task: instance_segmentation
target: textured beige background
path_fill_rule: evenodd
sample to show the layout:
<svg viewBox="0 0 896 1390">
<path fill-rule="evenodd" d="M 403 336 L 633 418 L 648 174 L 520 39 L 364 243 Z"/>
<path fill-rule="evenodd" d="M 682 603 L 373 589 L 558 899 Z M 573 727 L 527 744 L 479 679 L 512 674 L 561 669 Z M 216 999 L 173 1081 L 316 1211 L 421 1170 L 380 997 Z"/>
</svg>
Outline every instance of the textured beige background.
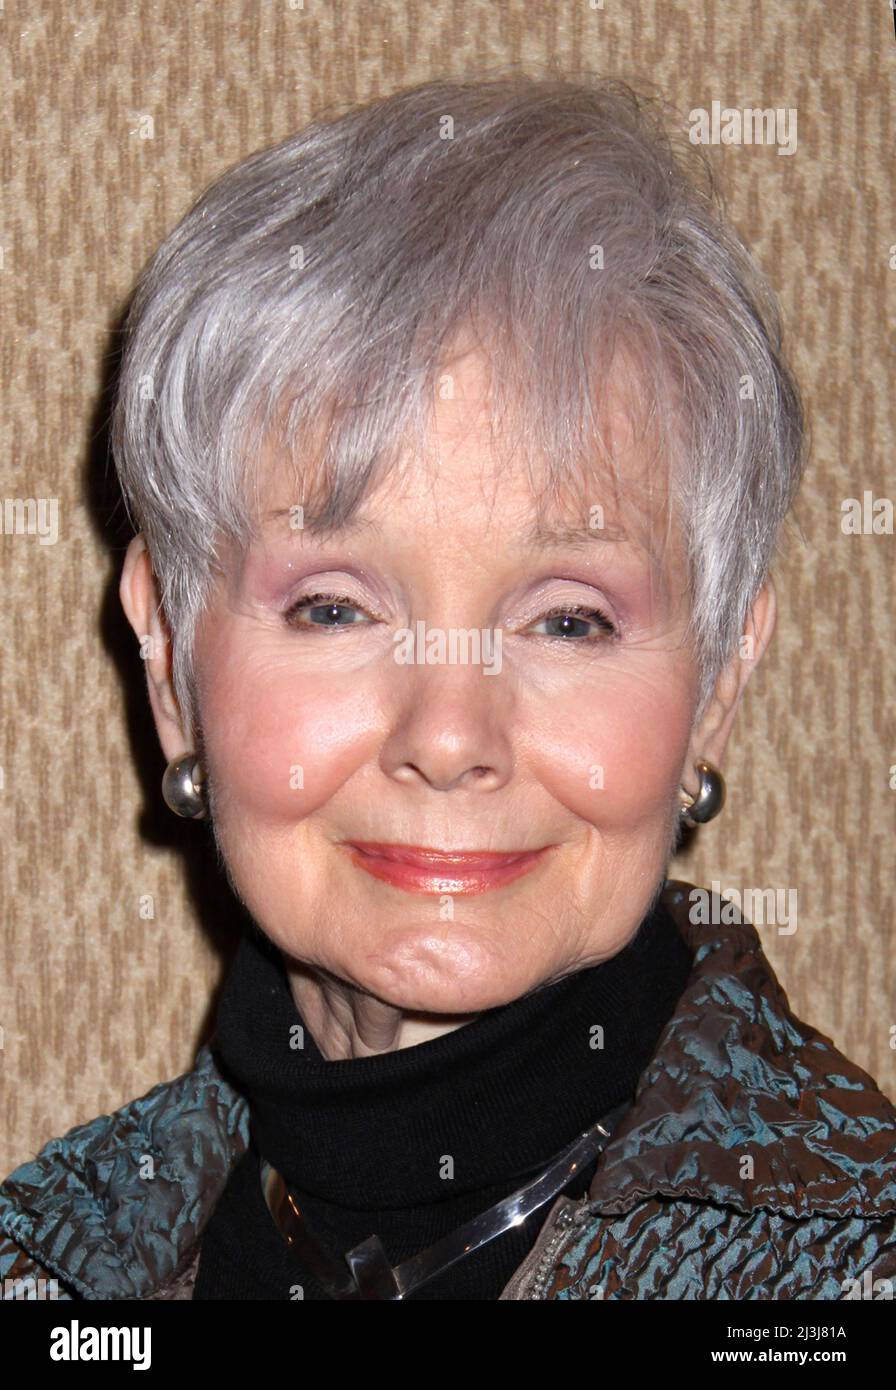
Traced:
<svg viewBox="0 0 896 1390">
<path fill-rule="evenodd" d="M 754 246 L 778 288 L 813 427 L 813 453 L 797 516 L 775 571 L 782 617 L 774 649 L 749 689 L 728 757 L 729 805 L 672 870 L 699 883 L 797 889 L 800 929 L 790 937 L 762 928 L 765 944 L 795 1007 L 896 1094 L 893 886 L 896 740 L 892 702 L 896 657 L 894 537 L 841 535 L 840 501 L 867 490 L 896 499 L 893 335 L 896 271 L 887 264 L 896 235 L 893 140 L 896 43 L 888 0 L 717 3 L 525 0 L 348 3 L 276 0 L 71 0 L 6 0 L 2 10 L 2 496 L 59 497 L 60 539 L 51 547 L 30 536 L 2 534 L 2 729 L 0 1175 L 55 1135 L 187 1068 L 212 1016 L 215 987 L 234 941 L 234 911 L 199 829 L 174 820 L 159 798 L 162 763 L 148 714 L 136 645 L 118 610 L 117 577 L 128 534 L 106 461 L 107 384 L 120 316 L 141 264 L 205 184 L 236 159 L 291 132 L 323 107 L 368 97 L 418 79 L 521 65 L 530 71 L 590 69 L 653 79 L 680 106 L 797 107 L 799 148 L 792 158 L 762 146 L 717 149 L 733 219 Z M 143 895 L 151 895 L 155 917 L 140 914 Z"/>
</svg>

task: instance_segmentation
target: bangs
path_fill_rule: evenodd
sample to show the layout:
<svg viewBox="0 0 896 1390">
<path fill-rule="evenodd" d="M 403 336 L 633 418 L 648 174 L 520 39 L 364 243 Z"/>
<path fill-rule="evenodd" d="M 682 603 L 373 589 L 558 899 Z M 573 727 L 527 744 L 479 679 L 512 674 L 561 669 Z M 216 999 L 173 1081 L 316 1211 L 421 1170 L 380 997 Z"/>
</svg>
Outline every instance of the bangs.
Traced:
<svg viewBox="0 0 896 1390">
<path fill-rule="evenodd" d="M 416 337 L 415 358 L 402 381 L 398 409 L 393 395 L 362 386 L 360 364 L 322 401 L 289 383 L 275 405 L 271 396 L 258 407 L 255 438 L 263 437 L 264 447 L 245 445 L 247 459 L 245 513 L 250 528 L 241 544 L 252 544 L 267 521 L 280 517 L 284 525 L 323 538 L 362 522 L 363 507 L 381 490 L 397 491 L 417 473 L 434 469 L 433 412 L 436 402 L 453 394 L 454 365 L 469 353 L 477 354 L 487 373 L 486 419 L 494 486 L 499 489 L 506 474 L 524 472 L 533 500 L 533 522 L 526 538 L 535 546 L 584 543 L 596 537 L 638 544 L 661 567 L 675 527 L 674 460 L 677 441 L 663 426 L 674 414 L 658 393 L 670 387 L 666 377 L 644 372 L 644 356 L 608 335 L 595 338 L 581 355 L 573 342 L 544 353 L 553 370 L 540 369 L 541 354 L 523 349 L 517 321 L 492 317 L 472 319 L 453 329 L 447 345 Z M 290 500 L 273 512 L 264 510 L 273 489 Z"/>
</svg>

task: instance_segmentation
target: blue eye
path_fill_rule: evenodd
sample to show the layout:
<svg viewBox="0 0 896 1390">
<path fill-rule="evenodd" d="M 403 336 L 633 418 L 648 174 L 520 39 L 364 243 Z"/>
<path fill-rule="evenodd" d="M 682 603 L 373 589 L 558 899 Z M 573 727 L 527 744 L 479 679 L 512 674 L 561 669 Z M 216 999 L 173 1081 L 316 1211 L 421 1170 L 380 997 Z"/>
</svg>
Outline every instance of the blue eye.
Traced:
<svg viewBox="0 0 896 1390">
<path fill-rule="evenodd" d="M 365 622 L 367 617 L 363 610 L 346 595 L 327 593 L 317 593 L 301 597 L 284 613 L 285 621 L 292 627 L 317 627 L 328 631 Z M 557 629 L 541 634 L 557 639 L 591 642 L 603 641 L 619 636 L 616 627 L 601 610 L 581 605 L 566 605 L 550 610 L 535 626 L 543 624 L 558 624 Z"/>
<path fill-rule="evenodd" d="M 549 631 L 541 635 L 563 639 L 573 639 L 593 642 L 605 640 L 619 636 L 616 627 L 601 610 L 580 605 L 556 607 L 537 622 L 536 626 L 546 623 L 560 623 L 559 630 Z M 599 628 L 601 633 L 589 632 L 589 628 Z"/>
<path fill-rule="evenodd" d="M 326 593 L 318 593 L 302 597 L 285 612 L 285 621 L 293 626 L 315 626 L 326 629 L 355 625 L 359 621 L 364 621 L 363 617 L 359 619 L 354 616 L 364 612 L 346 596 Z"/>
</svg>

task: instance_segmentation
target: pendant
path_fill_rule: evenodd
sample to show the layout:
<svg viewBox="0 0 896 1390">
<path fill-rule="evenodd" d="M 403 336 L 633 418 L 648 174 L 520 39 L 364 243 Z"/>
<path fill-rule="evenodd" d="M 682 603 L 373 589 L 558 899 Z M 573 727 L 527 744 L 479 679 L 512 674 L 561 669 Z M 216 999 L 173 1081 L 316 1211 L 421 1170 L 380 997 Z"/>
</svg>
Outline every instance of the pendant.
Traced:
<svg viewBox="0 0 896 1390">
<path fill-rule="evenodd" d="M 309 1230 L 297 1198 L 288 1188 L 281 1174 L 262 1158 L 260 1164 L 262 1190 L 273 1219 L 288 1246 L 334 1300 L 400 1300 L 510 1228 L 518 1226 L 564 1188 L 603 1149 L 632 1103 L 628 1100 L 594 1124 L 550 1162 L 539 1176 L 413 1257 L 393 1268 L 387 1257 L 379 1236 L 373 1234 L 338 1258 L 322 1246 Z"/>
</svg>

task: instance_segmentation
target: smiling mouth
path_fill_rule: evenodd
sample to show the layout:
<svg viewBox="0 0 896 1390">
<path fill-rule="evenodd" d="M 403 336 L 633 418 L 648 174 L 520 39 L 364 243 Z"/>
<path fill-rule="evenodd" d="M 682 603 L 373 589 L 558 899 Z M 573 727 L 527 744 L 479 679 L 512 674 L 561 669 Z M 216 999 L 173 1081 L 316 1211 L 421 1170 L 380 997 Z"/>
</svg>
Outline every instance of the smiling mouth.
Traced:
<svg viewBox="0 0 896 1390">
<path fill-rule="evenodd" d="M 553 846 L 504 853 L 492 851 L 444 851 L 422 846 L 363 841 L 343 841 L 342 845 L 350 854 L 356 866 L 379 879 L 410 892 L 453 894 L 457 893 L 474 894 L 492 890 L 511 882 L 533 869 Z"/>
</svg>

